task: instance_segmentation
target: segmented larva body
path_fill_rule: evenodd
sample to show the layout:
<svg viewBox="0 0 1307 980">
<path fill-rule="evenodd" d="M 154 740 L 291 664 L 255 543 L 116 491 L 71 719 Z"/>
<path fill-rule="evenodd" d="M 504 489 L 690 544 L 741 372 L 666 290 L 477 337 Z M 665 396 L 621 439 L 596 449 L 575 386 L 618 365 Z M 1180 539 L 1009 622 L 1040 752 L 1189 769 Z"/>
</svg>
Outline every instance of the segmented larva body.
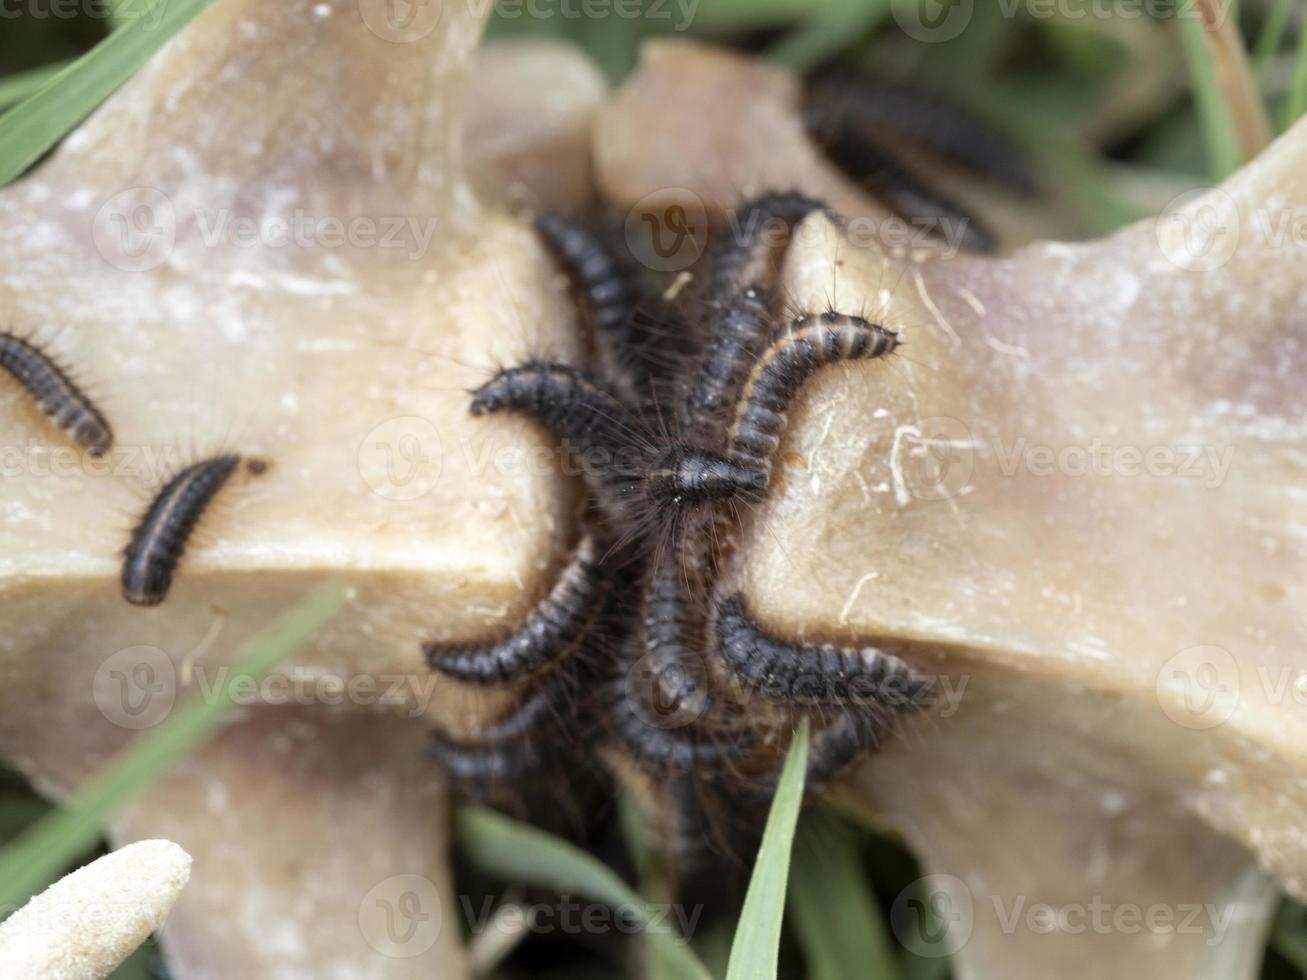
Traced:
<svg viewBox="0 0 1307 980">
<path fill-rule="evenodd" d="M 922 183 L 876 140 L 875 127 L 843 108 L 844 101 L 823 104 L 809 115 L 809 130 L 833 163 L 853 181 L 867 189 L 895 212 L 907 220 L 923 219 L 957 228 L 961 242 L 971 250 L 983 253 L 993 252 L 995 244 L 993 236 L 978 219 L 954 200 Z"/>
<path fill-rule="evenodd" d="M 522 366 L 503 370 L 473 392 L 471 415 L 476 416 L 499 412 L 510 412 L 533 418 L 574 449 L 588 457 L 585 472 L 588 484 L 610 516 L 619 517 L 625 513 L 627 498 L 640 476 L 623 471 L 623 448 L 632 444 L 638 430 L 632 414 L 608 387 L 587 371 L 566 364 L 531 362 Z"/>
<path fill-rule="evenodd" d="M 920 142 L 947 158 L 1023 194 L 1032 193 L 1034 184 L 1028 164 L 1019 152 L 1001 135 L 985 123 L 950 105 L 924 94 L 876 77 L 843 73 L 829 75 L 811 89 L 809 102 L 829 112 L 833 109 L 863 121 L 869 128 L 884 126 Z"/>
<path fill-rule="evenodd" d="M 753 285 L 740 290 L 726 305 L 712 325 L 712 331 L 685 399 L 682 416 L 688 428 L 702 436 L 712 434 L 728 413 L 734 398 L 760 348 L 765 344 L 772 325 L 768 310 L 772 295 L 764 287 Z"/>
<path fill-rule="evenodd" d="M 701 769 L 718 770 L 730 761 L 741 758 L 752 745 L 752 736 L 745 731 L 707 733 L 702 727 L 692 722 L 672 727 L 664 727 L 664 721 L 653 712 L 630 697 L 624 685 L 618 685 L 608 715 L 609 724 L 630 755 L 646 769 L 662 773 L 670 771 L 688 773 Z"/>
<path fill-rule="evenodd" d="M 860 757 L 879 748 L 889 730 L 889 724 L 881 712 L 844 712 L 829 725 L 814 733 L 810 746 L 806 772 L 805 784 L 809 792 L 819 790 L 835 780 L 838 775 Z"/>
<path fill-rule="evenodd" d="M 550 673 L 530 695 L 497 721 L 480 728 L 474 740 L 458 740 L 438 727 L 433 733 L 429 753 L 444 767 L 449 778 L 457 783 L 486 784 L 514 780 L 539 762 L 540 748 L 546 741 L 544 730 L 551 725 L 563 725 L 569 714 L 571 676 L 561 669 Z"/>
<path fill-rule="evenodd" d="M 140 606 L 152 606 L 163 602 L 167 595 L 176 569 L 192 531 L 214 497 L 234 472 L 241 459 L 237 454 L 227 454 L 192 464 L 174 476 L 158 494 L 133 532 L 127 549 L 121 575 L 122 595 L 127 602 Z"/>
<path fill-rule="evenodd" d="M 583 297 L 598 335 L 597 340 L 606 376 L 619 380 L 626 394 L 633 394 L 634 354 L 640 346 L 641 338 L 635 320 L 635 300 L 625 274 L 616 258 L 603 242 L 581 225 L 553 212 L 547 212 L 536 218 L 535 227 L 551 252 L 564 268 L 576 291 Z"/>
<path fill-rule="evenodd" d="M 645 492 L 652 501 L 664 508 L 676 508 L 713 501 L 761 494 L 767 487 L 768 475 L 765 470 L 742 463 L 726 455 L 705 449 L 679 445 L 673 447 L 658 458 L 645 474 Z"/>
<path fill-rule="evenodd" d="M 43 413 L 62 430 L 69 433 L 77 444 L 86 449 L 92 457 L 101 457 L 112 447 L 113 434 L 107 419 L 55 361 L 32 343 L 9 333 L 0 333 L 0 367 L 9 373 L 29 394 Z"/>
<path fill-rule="evenodd" d="M 531 362 L 521 366 L 502 370 L 474 391 L 470 410 L 473 417 L 503 411 L 526 415 L 537 420 L 558 437 L 569 441 L 577 449 L 583 452 L 596 449 L 606 450 L 623 445 L 633 433 L 633 422 L 626 407 L 607 386 L 586 370 L 558 363 Z"/>
<path fill-rule="evenodd" d="M 462 743 L 437 733 L 432 738 L 429 748 L 430 756 L 440 764 L 449 780 L 464 787 L 481 787 L 518 781 L 536 762 L 533 755 L 517 744 L 500 744 Z"/>
<path fill-rule="evenodd" d="M 518 679 L 537 672 L 555 663 L 574 647 L 592 618 L 603 591 L 596 563 L 596 542 L 588 534 L 581 541 L 549 592 L 519 627 L 506 637 L 485 645 L 427 643 L 424 650 L 431 668 L 458 680 L 479 684 L 496 684 Z"/>
<path fill-rule="evenodd" d="M 772 460 L 787 422 L 787 411 L 792 400 L 803 385 L 821 368 L 837 362 L 880 358 L 894 351 L 899 343 L 896 333 L 857 316 L 828 312 L 799 317 L 764 352 L 752 369 L 742 389 L 734 420 L 728 436 L 728 455 L 743 467 L 770 475 Z"/>
<path fill-rule="evenodd" d="M 795 226 L 812 212 L 826 209 L 822 202 L 795 192 L 779 192 L 762 195 L 751 200 L 733 215 L 727 232 L 715 246 L 706 298 L 710 306 L 724 306 L 732 302 L 741 291 L 755 284 L 765 285 L 772 282 L 772 249 L 791 234 Z"/>
<path fill-rule="evenodd" d="M 719 599 L 716 631 L 719 651 L 726 664 L 747 687 L 776 693 L 787 703 L 855 703 L 902 711 L 922 706 L 930 690 L 930 682 L 897 657 L 871 647 L 859 648 L 841 647 L 830 644 L 808 645 L 784 641 L 764 633 L 747 613 L 740 594 Z"/>
</svg>

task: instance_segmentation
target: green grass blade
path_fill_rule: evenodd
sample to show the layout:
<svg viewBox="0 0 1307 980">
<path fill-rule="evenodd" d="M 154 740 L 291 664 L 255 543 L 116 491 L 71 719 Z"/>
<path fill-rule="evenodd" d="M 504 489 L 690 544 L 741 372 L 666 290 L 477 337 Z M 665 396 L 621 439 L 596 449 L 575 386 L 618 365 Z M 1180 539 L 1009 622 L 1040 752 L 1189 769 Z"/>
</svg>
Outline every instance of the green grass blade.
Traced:
<svg viewBox="0 0 1307 980">
<path fill-rule="evenodd" d="M 22 903 L 46 884 L 100 837 L 111 815 L 202 742 L 236 705 L 231 696 L 231 683 L 251 677 L 260 678 L 305 641 L 334 615 L 344 600 L 340 587 L 329 585 L 319 589 L 244 645 L 232 670 L 216 687 L 214 696 L 189 702 L 116 759 L 89 782 L 75 801 L 43 818 L 0 853 L 0 908 Z"/>
<path fill-rule="evenodd" d="M 1304 16 L 1300 31 L 1293 75 L 1284 117 L 1284 128 L 1287 129 L 1301 117 L 1307 109 L 1307 16 Z"/>
<path fill-rule="evenodd" d="M 825 9 L 847 6 L 847 0 L 825 0 L 824 4 L 812 0 L 701 0 L 694 14 L 694 26 L 696 31 L 726 30 L 739 30 L 762 26 L 775 26 L 820 14 Z"/>
<path fill-rule="evenodd" d="M 788 753 L 784 768 L 775 794 L 733 942 L 727 980 L 775 980 L 778 968 L 779 948 L 792 846 L 803 797 L 809 744 L 809 721 L 805 718 L 801 722 Z"/>
<path fill-rule="evenodd" d="M 67 134 L 117 88 L 127 81 L 166 41 L 213 1 L 210 0 L 138 0 L 139 15 L 121 26 L 89 52 L 56 74 L 45 86 L 0 118 L 0 187 L 11 182 Z"/>
<path fill-rule="evenodd" d="M 1265 19 L 1255 44 L 1253 60 L 1254 71 L 1258 78 L 1264 80 L 1264 75 L 1271 61 L 1281 46 L 1288 21 L 1292 0 L 1275 0 Z"/>
<path fill-rule="evenodd" d="M 1271 936 L 1271 945 L 1281 957 L 1293 965 L 1301 976 L 1307 977 L 1307 910 L 1301 905 L 1289 899 L 1283 899 L 1273 924 Z"/>
<path fill-rule="evenodd" d="M 578 895 L 614 908 L 632 909 L 644 923 L 650 951 L 660 976 L 682 980 L 710 980 L 710 975 L 681 937 L 668 928 L 651 929 L 647 903 L 609 868 L 576 847 L 545 832 L 481 807 L 466 805 L 457 810 L 456 829 L 459 842 L 466 856 L 482 869 L 510 881 L 554 889 L 561 894 Z"/>
<path fill-rule="evenodd" d="M 865 875 L 856 837 L 849 826 L 827 812 L 816 811 L 804 815 L 797 832 L 787 909 L 806 957 L 809 980 L 843 980 L 850 977 L 868 977 L 877 980 L 902 980 L 883 917 Z"/>
<path fill-rule="evenodd" d="M 1221 179 L 1237 170 L 1242 161 L 1236 135 L 1209 47 L 1204 36 L 1204 27 L 1200 16 L 1177 17 L 1187 63 L 1189 67 L 1194 99 L 1206 150 L 1209 174 L 1216 179 Z"/>
<path fill-rule="evenodd" d="M 46 85 L 56 76 L 70 65 L 72 61 L 62 61 L 0 78 L 0 109 L 6 108 L 27 98 L 34 94 Z"/>
<path fill-rule="evenodd" d="M 804 24 L 786 36 L 768 51 L 769 58 L 799 73 L 808 71 L 847 46 L 851 40 L 866 35 L 888 16 L 890 9 L 890 0 L 855 0 L 829 6 L 826 10 L 810 15 Z"/>
</svg>

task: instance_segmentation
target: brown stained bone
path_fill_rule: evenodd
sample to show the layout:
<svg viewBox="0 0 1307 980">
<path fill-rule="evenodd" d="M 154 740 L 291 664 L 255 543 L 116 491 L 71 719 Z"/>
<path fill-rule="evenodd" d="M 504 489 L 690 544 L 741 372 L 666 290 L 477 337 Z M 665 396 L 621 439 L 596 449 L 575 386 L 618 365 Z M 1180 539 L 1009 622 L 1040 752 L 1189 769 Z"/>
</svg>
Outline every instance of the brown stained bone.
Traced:
<svg viewBox="0 0 1307 980">
<path fill-rule="evenodd" d="M 1301 248 L 1281 234 L 1302 194 L 1307 127 L 1298 126 L 1225 186 L 1173 213 L 1086 245 L 1032 244 L 1000 259 L 917 260 L 872 241 L 854 241 L 817 215 L 796 232 L 783 283 L 794 308 L 862 311 L 901 332 L 905 347 L 888 363 L 831 370 L 811 383 L 794 406 L 771 497 L 748 528 L 733 573 L 766 626 L 784 635 L 836 641 L 889 641 L 908 648 L 917 666 L 944 675 L 943 701 L 847 783 L 839 797 L 897 827 L 941 881 L 948 911 L 966 911 L 956 956 L 962 977 L 1096 976 L 1110 962 L 1124 975 L 1225 977 L 1253 975 L 1276 880 L 1299 896 L 1307 894 L 1307 851 L 1301 831 L 1307 788 L 1303 702 L 1307 554 L 1301 510 L 1307 491 L 1307 396 L 1302 387 L 1304 302 Z M 653 47 L 596 132 L 602 183 L 629 208 L 654 187 L 682 187 L 719 212 L 754 190 L 785 186 L 828 197 L 838 210 L 861 207 L 801 141 L 784 74 L 692 45 Z M 692 89 L 714 93 L 710 126 L 672 151 L 638 153 L 645 135 L 679 128 Z M 1109 905 L 1107 928 L 1050 931 L 1011 911 L 1041 904 L 1088 913 L 1097 896 Z M 1210 449 L 1193 476 L 1167 470 L 1164 457 L 1149 475 L 1127 450 L 1179 453 L 1190 445 Z M 1111 914 L 1134 906 L 1176 916 L 1171 929 L 1112 926 Z M 1097 443 L 1119 451 L 1104 473 L 1077 473 L 1077 451 Z M 1183 907 L 1208 905 L 1230 925 L 1176 931 Z"/>
<path fill-rule="evenodd" d="M 359 907 L 376 881 L 408 868 L 445 893 L 441 793 L 414 775 L 435 771 L 424 755 L 428 716 L 457 728 L 495 705 L 430 677 L 419 650 L 425 638 L 482 639 L 514 624 L 548 583 L 571 534 L 572 499 L 556 469 L 503 454 L 538 451 L 548 463 L 551 443 L 521 422 L 468 419 L 466 389 L 531 349 L 576 354 L 572 301 L 529 228 L 479 204 L 462 179 L 462 99 L 486 7 L 447 4 L 439 20 L 397 35 L 387 28 L 385 3 L 220 0 L 173 41 L 30 177 L 0 192 L 0 321 L 39 338 L 69 363 L 115 421 L 121 451 L 96 464 L 49 441 L 15 392 L 0 390 L 0 430 L 8 447 L 0 535 L 0 596 L 7 622 L 0 648 L 0 753 L 53 795 L 65 796 L 120 748 L 217 681 L 243 641 L 327 577 L 348 586 L 347 608 L 263 688 L 290 705 L 251 710 L 121 823 L 118 839 L 153 835 L 165 826 L 196 855 L 199 866 L 170 927 L 167 949 L 179 976 L 280 975 L 276 955 L 317 976 L 346 961 L 362 976 L 464 976 L 451 899 L 440 940 L 412 956 L 378 956 L 360 938 Z M 129 607 L 118 594 L 118 565 L 130 526 L 174 467 L 223 449 L 267 459 L 267 472 L 233 477 L 193 535 L 167 602 L 151 611 Z M 308 219 L 307 239 L 249 239 L 258 222 Z M 341 235 L 351 221 L 380 237 L 394 218 L 404 221 L 397 248 Z M 541 143 L 576 143 L 571 120 L 555 138 L 536 120 Z M 581 176 L 547 191 L 577 201 L 586 185 Z M 575 102 L 595 99 L 587 82 Z M 494 125 L 517 129 L 510 112 Z"/>
</svg>

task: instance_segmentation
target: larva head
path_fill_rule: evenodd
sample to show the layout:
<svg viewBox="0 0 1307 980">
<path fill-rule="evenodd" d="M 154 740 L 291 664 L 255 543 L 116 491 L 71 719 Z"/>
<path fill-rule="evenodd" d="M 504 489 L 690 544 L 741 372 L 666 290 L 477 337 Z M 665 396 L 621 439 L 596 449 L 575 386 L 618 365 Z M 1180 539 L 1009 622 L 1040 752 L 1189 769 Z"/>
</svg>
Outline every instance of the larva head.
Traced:
<svg viewBox="0 0 1307 980">
<path fill-rule="evenodd" d="M 645 481 L 646 491 L 655 504 L 661 507 L 680 507 L 724 499 L 761 496 L 767 488 L 768 475 L 764 470 L 743 466 L 716 452 L 691 447 L 677 446 L 667 451 L 656 460 L 647 472 Z"/>
<path fill-rule="evenodd" d="M 112 446 L 113 442 L 112 432 L 103 420 L 88 416 L 79 421 L 72 433 L 74 440 L 81 446 L 85 448 L 90 456 L 97 458 L 104 456 Z"/>
</svg>

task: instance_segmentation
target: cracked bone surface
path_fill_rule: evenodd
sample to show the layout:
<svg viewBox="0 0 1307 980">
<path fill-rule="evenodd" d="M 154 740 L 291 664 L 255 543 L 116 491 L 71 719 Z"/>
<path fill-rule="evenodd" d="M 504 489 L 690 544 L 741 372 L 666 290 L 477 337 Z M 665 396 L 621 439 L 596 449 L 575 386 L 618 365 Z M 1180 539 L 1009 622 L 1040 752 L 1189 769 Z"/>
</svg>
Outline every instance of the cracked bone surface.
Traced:
<svg viewBox="0 0 1307 980">
<path fill-rule="evenodd" d="M 895 919 L 900 938 L 933 954 L 954 951 L 963 977 L 1253 976 L 1275 890 L 1268 874 L 1301 898 L 1307 894 L 1307 760 L 1303 689 L 1307 682 L 1307 525 L 1307 393 L 1301 384 L 1307 304 L 1300 248 L 1269 235 L 1304 197 L 1307 125 L 1300 124 L 1221 188 L 1168 215 L 1087 244 L 1034 243 L 1003 258 L 908 261 L 871 242 L 853 242 L 820 215 L 800 226 L 786 260 L 782 285 L 795 307 L 863 310 L 901 332 L 906 345 L 890 362 L 829 370 L 809 384 L 794 406 L 773 491 L 748 528 L 733 571 L 760 617 L 775 632 L 814 639 L 884 642 L 945 679 L 939 704 L 847 782 L 839 796 L 898 827 L 932 873 Z M 788 78 L 693 44 L 654 47 L 595 128 L 600 186 L 627 207 L 658 186 L 699 197 L 711 213 L 763 187 L 795 187 L 867 211 L 814 155 L 799 127 Z M 955 928 L 942 938 L 912 920 L 913 899 L 944 915 Z M 726 129 L 688 142 L 671 139 L 701 113 Z"/>
<path fill-rule="evenodd" d="M 576 330 L 566 290 L 528 227 L 481 205 L 462 181 L 463 98 L 487 6 L 449 4 L 437 22 L 391 27 L 385 3 L 219 0 L 167 46 L 30 177 L 0 192 L 0 316 L 5 328 L 28 334 L 71 369 L 112 420 L 118 445 L 103 461 L 91 461 L 45 422 L 13 384 L 0 389 L 5 474 L 0 513 L 0 590 L 7 622 L 0 648 L 0 754 L 60 797 L 176 704 L 213 688 L 242 642 L 326 576 L 346 581 L 348 607 L 259 692 L 260 701 L 132 810 L 114 831 L 118 840 L 167 833 L 195 856 L 195 876 L 168 929 L 167 952 L 178 977 L 317 975 L 459 977 L 466 971 L 451 915 L 426 945 L 389 946 L 375 919 L 409 893 L 449 895 L 442 787 L 423 750 L 427 717 L 454 726 L 486 703 L 428 675 L 418 645 L 427 638 L 481 638 L 512 625 L 547 584 L 570 535 L 571 503 L 545 439 L 518 421 L 468 419 L 465 389 L 531 348 L 574 355 Z M 177 466 L 222 450 L 260 456 L 271 464 L 264 475 L 241 474 L 221 490 L 193 536 L 167 601 L 153 610 L 128 606 L 119 595 L 119 558 L 134 520 Z M 557 130 L 542 122 L 534 93 L 519 102 L 535 140 L 567 158 L 585 147 L 576 120 L 598 101 L 590 65 L 573 54 L 571 98 L 561 85 L 550 93 Z M 499 108 L 493 122 L 469 124 L 474 160 L 496 147 L 495 127 L 520 128 L 501 97 L 480 93 Z M 573 202 L 587 193 L 585 171 L 539 192 Z M 477 84 L 519 86 L 511 58 Z M 544 465 L 523 462 L 530 449 L 542 450 Z"/>
</svg>

